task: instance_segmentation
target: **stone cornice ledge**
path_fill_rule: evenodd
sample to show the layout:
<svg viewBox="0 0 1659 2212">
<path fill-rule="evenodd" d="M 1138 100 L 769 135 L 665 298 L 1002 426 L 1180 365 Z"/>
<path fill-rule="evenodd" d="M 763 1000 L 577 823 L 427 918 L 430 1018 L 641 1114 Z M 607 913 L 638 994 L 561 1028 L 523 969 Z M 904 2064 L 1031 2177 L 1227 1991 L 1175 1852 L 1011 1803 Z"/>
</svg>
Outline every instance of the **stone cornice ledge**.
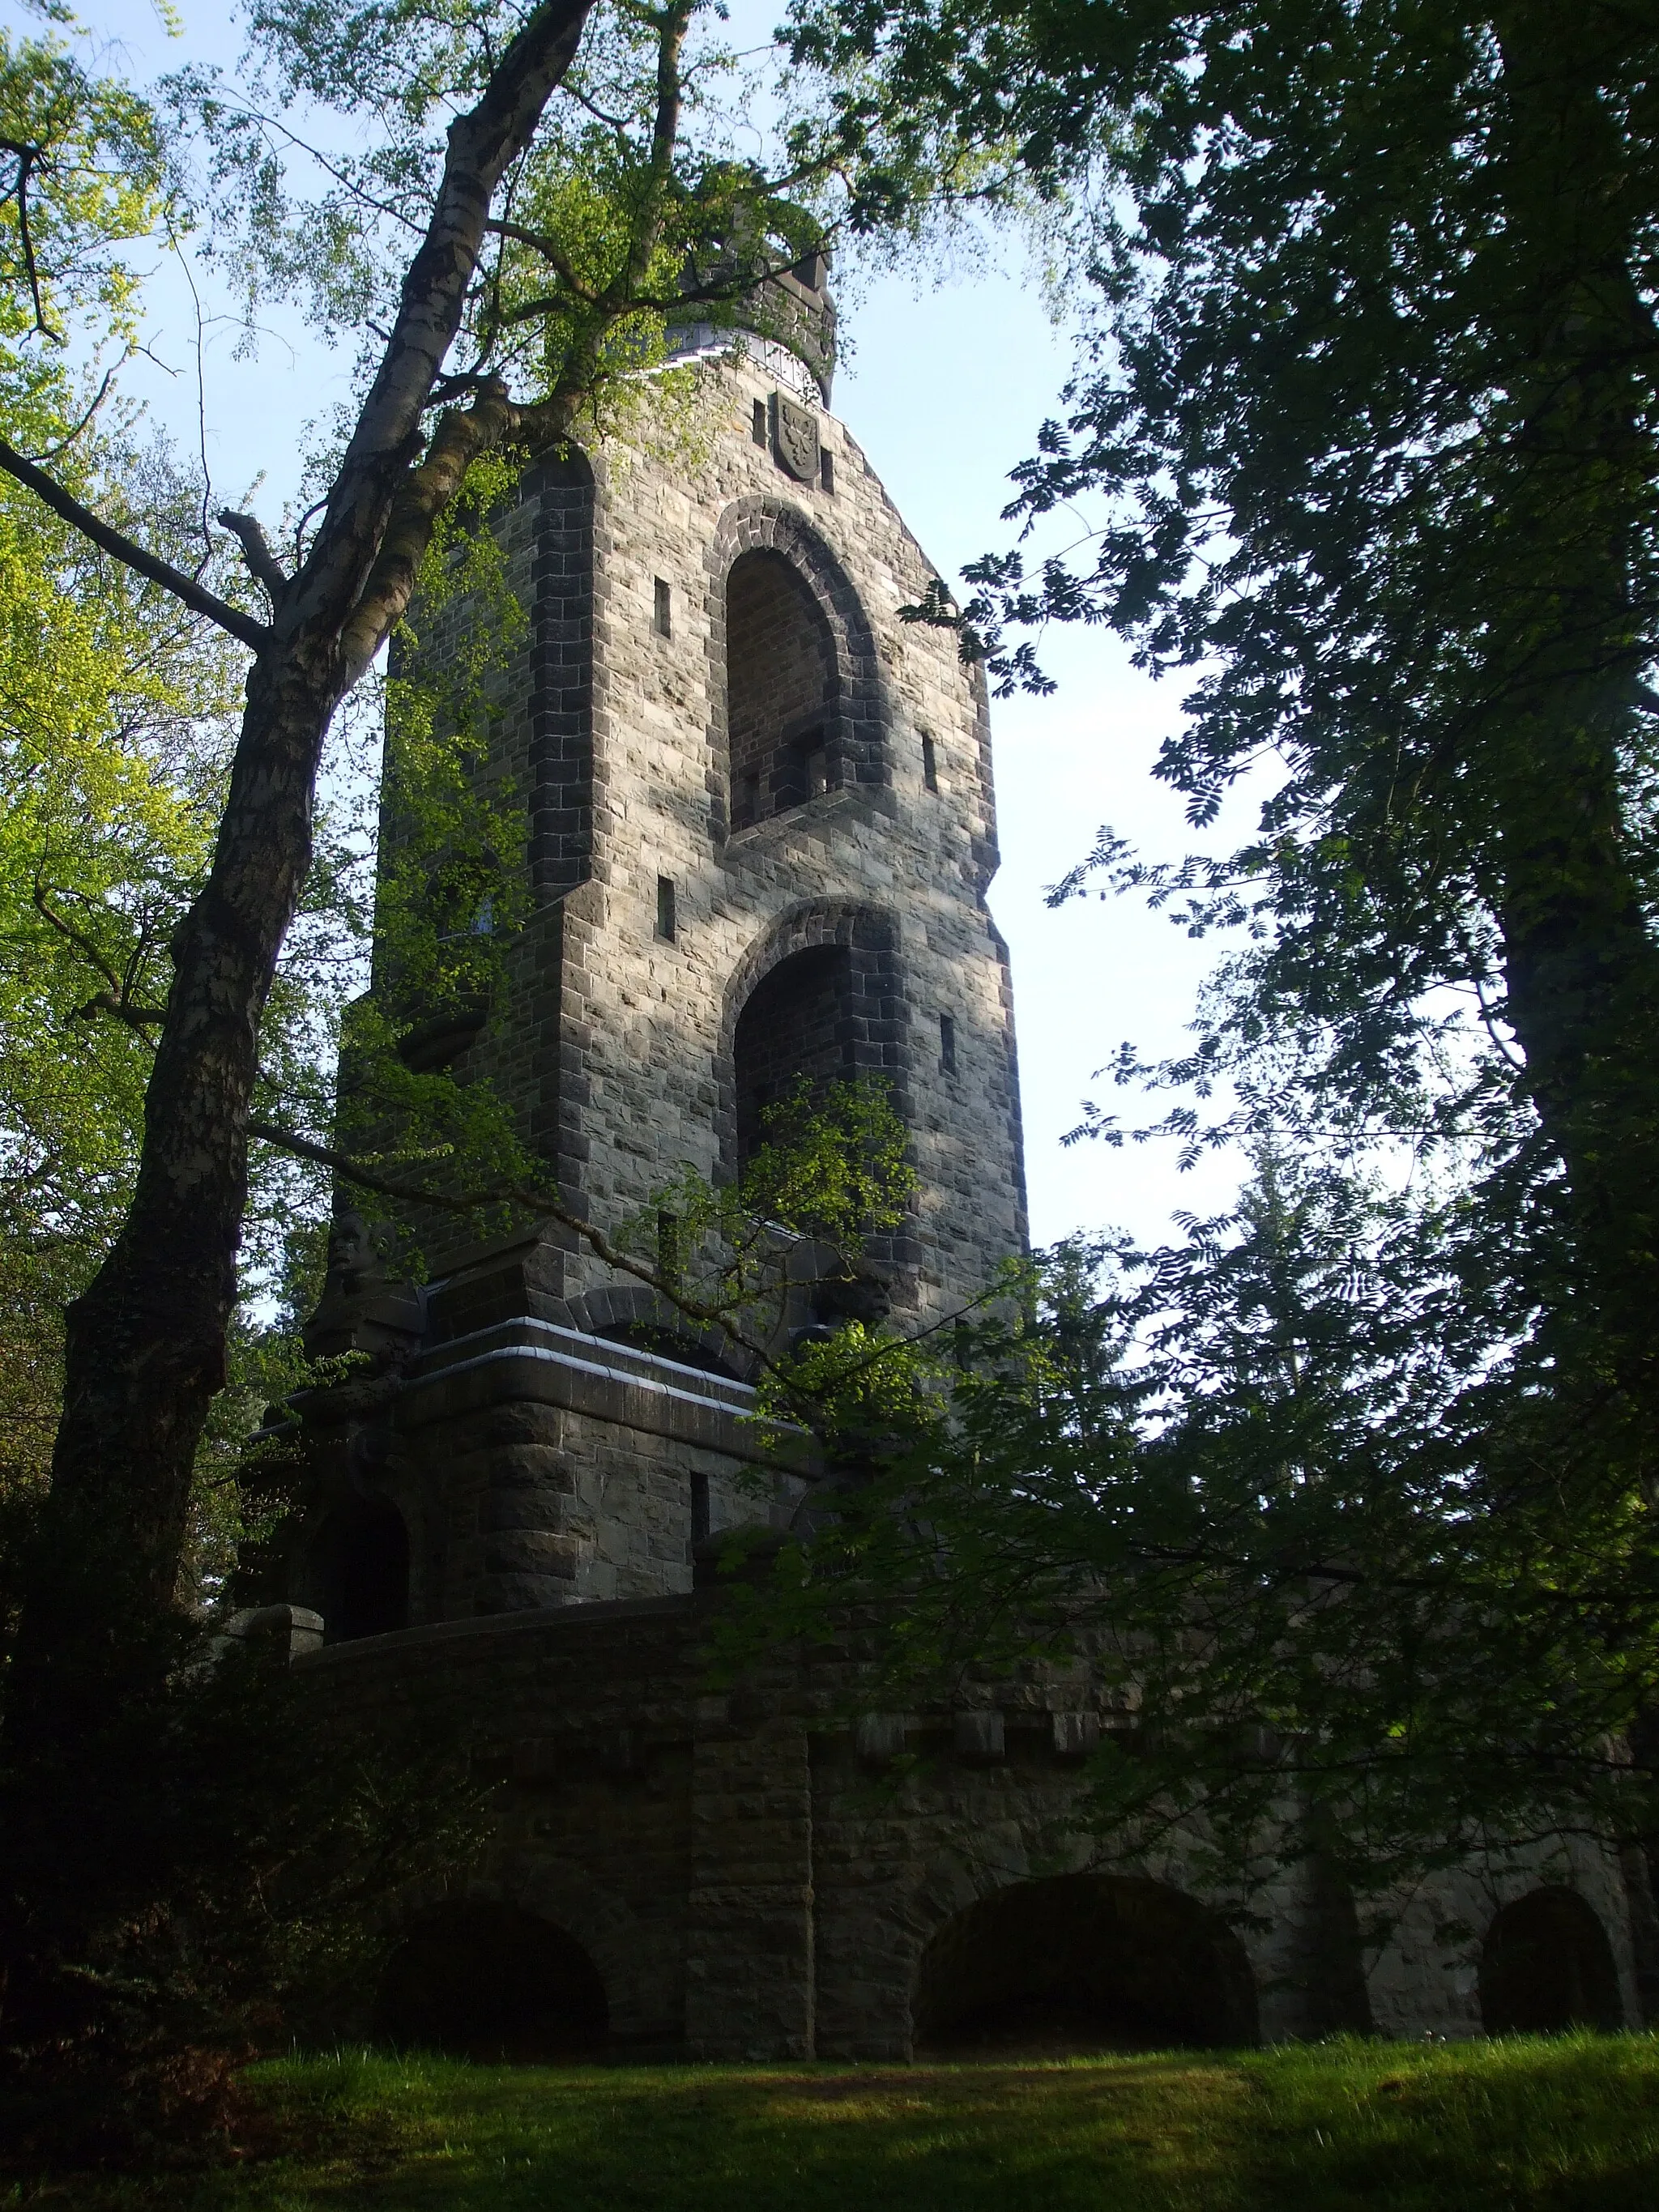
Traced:
<svg viewBox="0 0 1659 2212">
<path fill-rule="evenodd" d="M 434 1644 L 490 1639 L 540 1631 L 579 1629 L 690 1615 L 702 1601 L 689 1593 L 635 1599 L 598 1601 L 514 1610 L 468 1619 L 447 1620 L 325 1645 L 313 1652 L 296 1655 L 290 1663 L 297 1671 L 325 1668 L 379 1656 L 388 1656 Z"/>
<path fill-rule="evenodd" d="M 804 1432 L 757 1414 L 752 1387 L 651 1353 L 526 1316 L 472 1333 L 426 1353 L 406 1378 L 392 1416 L 399 1429 L 458 1418 L 507 1397 L 554 1404 L 619 1426 L 688 1442 L 756 1464 L 775 1467 L 777 1444 Z M 811 1474 L 811 1466 L 791 1466 L 789 1473 Z"/>
</svg>

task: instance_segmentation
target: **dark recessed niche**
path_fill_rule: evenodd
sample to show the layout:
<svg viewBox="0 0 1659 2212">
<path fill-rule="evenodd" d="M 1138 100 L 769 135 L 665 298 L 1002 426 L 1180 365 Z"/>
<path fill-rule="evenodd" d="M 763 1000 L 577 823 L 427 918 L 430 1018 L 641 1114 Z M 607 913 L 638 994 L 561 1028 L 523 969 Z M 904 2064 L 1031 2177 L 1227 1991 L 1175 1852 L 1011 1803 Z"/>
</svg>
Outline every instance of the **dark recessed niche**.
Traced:
<svg viewBox="0 0 1659 2212">
<path fill-rule="evenodd" d="M 752 403 L 751 436 L 753 443 L 764 449 L 768 443 L 768 412 L 765 399 L 757 398 Z"/>
<path fill-rule="evenodd" d="M 829 450 L 823 449 L 820 455 L 820 477 L 821 486 L 824 493 L 833 495 L 836 489 L 834 457 Z"/>
<path fill-rule="evenodd" d="M 1624 2025 L 1615 1964 L 1604 1928 L 1593 1909 L 1577 1893 L 1562 1887 L 1541 1888 L 1504 1907 L 1495 1917 L 1485 1941 L 1480 1966 L 1480 1996 L 1483 2025 L 1489 2034 L 1561 2033 L 1579 2026 L 1613 2030 Z"/>
<path fill-rule="evenodd" d="M 1186 1895 L 1149 1880 L 1082 1875 L 1035 1881 L 994 1893 L 945 1924 L 923 1954 L 912 2006 L 917 2044 L 932 2054 L 975 2056 L 1255 2044 L 1259 2039 L 1255 1990 L 1246 1954 L 1237 1936 Z"/>
<path fill-rule="evenodd" d="M 941 1014 L 939 1018 L 940 1047 L 940 1063 L 943 1072 L 951 1074 L 957 1073 L 957 1046 L 955 1019 L 950 1014 Z"/>
<path fill-rule="evenodd" d="M 332 1644 L 397 1632 L 409 1626 L 410 1552 L 407 1528 L 400 1514 L 388 1499 L 356 1498 L 331 1514 L 309 1545 L 305 1562 L 305 1600 L 324 1615 L 325 1639 Z"/>
<path fill-rule="evenodd" d="M 660 577 L 654 580 L 654 627 L 657 633 L 665 638 L 672 634 L 672 591 L 669 583 Z"/>
<path fill-rule="evenodd" d="M 855 1073 L 849 1037 L 857 1023 L 851 957 L 847 947 L 832 945 L 804 949 L 770 970 L 756 988 L 738 1018 L 733 1043 L 738 1166 L 745 1165 L 765 1140 L 765 1110 L 791 1097 L 804 1080 L 813 1095 Z"/>
<path fill-rule="evenodd" d="M 939 790 L 936 748 L 934 740 L 931 736 L 924 734 L 921 738 L 922 770 L 924 787 L 930 793 L 937 793 Z"/>
<path fill-rule="evenodd" d="M 481 998 L 416 1023 L 399 1041 L 397 1047 L 398 1058 L 414 1073 L 434 1073 L 449 1066 L 473 1043 L 485 1025 L 489 1008 Z"/>
<path fill-rule="evenodd" d="M 676 887 L 673 879 L 659 875 L 657 879 L 657 908 L 655 933 L 658 939 L 672 943 L 677 939 L 677 907 Z"/>
<path fill-rule="evenodd" d="M 397 2046 L 431 2049 L 485 2062 L 573 2059 L 603 2051 L 609 2025 L 605 1985 L 590 1956 L 564 1929 L 508 1904 L 455 1900 L 436 1909 L 411 1930 L 387 1963 L 378 1993 L 374 2024 L 377 2037 Z"/>
<path fill-rule="evenodd" d="M 805 578 L 792 562 L 772 550 L 757 549 L 738 556 L 726 584 L 726 696 L 732 828 L 739 830 L 820 795 L 841 781 L 840 763 L 830 734 L 838 708 L 834 642 Z"/>
</svg>

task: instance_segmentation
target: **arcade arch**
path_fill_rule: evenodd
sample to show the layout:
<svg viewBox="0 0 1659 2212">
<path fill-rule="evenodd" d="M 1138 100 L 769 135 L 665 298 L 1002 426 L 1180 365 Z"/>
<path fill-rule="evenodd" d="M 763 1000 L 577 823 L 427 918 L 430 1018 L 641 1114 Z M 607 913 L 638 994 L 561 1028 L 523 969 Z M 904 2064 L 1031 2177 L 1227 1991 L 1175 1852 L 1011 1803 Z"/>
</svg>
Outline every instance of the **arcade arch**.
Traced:
<svg viewBox="0 0 1659 2212">
<path fill-rule="evenodd" d="M 380 1979 L 374 2014 L 375 2036 L 395 2045 L 430 2048 L 477 2059 L 532 2061 L 582 2057 L 604 2046 L 610 2029 L 605 1987 L 590 1955 L 564 1929 L 512 1903 L 458 1899 L 440 1905 L 415 1923 L 387 1963 Z"/>
<path fill-rule="evenodd" d="M 1577 1892 L 1563 1887 L 1546 1887 L 1503 1907 L 1492 1922 L 1483 1946 L 1479 1975 L 1482 2022 L 1488 2033 L 1558 2032 L 1579 2025 L 1615 2029 L 1624 2024 L 1617 1973 L 1608 1938 L 1598 1916 Z"/>
<path fill-rule="evenodd" d="M 1052 2051 L 1254 2044 L 1259 2038 L 1255 1985 L 1243 1944 L 1224 1923 L 1183 1893 L 1151 1880 L 1081 1874 L 1021 1883 L 991 1893 L 947 1921 L 931 1941 L 920 1962 L 911 2010 L 917 2045 L 943 2051 L 1027 2047 Z"/>
</svg>

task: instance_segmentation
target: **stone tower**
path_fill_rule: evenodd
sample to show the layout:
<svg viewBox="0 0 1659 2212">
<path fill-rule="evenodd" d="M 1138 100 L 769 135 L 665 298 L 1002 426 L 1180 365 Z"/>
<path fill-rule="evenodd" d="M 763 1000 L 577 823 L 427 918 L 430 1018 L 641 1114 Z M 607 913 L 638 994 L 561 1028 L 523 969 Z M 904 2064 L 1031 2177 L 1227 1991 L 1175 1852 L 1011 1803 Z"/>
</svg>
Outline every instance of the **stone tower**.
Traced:
<svg viewBox="0 0 1659 2212">
<path fill-rule="evenodd" d="M 650 1294 L 610 1274 L 574 1237 L 533 1231 L 469 1249 L 427 1235 L 434 1278 L 419 1289 L 380 1279 L 370 1242 L 343 1221 L 313 1341 L 384 1354 L 380 1384 L 307 1407 L 304 1488 L 243 1627 L 285 1635 L 324 1721 L 415 1714 L 457 1730 L 501 1788 L 495 1841 L 465 1881 L 387 1902 L 404 1934 L 377 1996 L 379 2026 L 398 2037 L 556 2050 L 602 2043 L 720 2057 L 890 2057 L 1034 2009 L 1112 2041 L 1229 2042 L 1354 2028 L 1412 2033 L 1638 2017 L 1629 1917 L 1617 1865 L 1587 1843 L 1446 1873 L 1401 1904 L 1393 1933 L 1364 1948 L 1352 1905 L 1316 1867 L 1287 1867 L 1242 1926 L 1202 1887 L 1202 1836 L 1176 1833 L 1132 1869 L 1103 1861 L 1087 1816 L 1087 1754 L 1133 1715 L 1086 1663 L 975 1676 L 902 1713 L 864 1711 L 853 1650 L 780 1650 L 732 1692 L 709 1686 L 710 1539 L 733 1522 L 791 1516 L 799 1492 L 755 1486 L 754 1395 L 721 1345 L 671 1337 Z M 899 620 L 936 575 L 830 404 L 830 318 L 818 263 L 780 283 L 790 343 L 684 334 L 704 373 L 696 457 L 617 448 L 541 463 L 504 526 L 512 581 L 529 627 L 501 684 L 495 775 L 527 810 L 534 912 L 508 949 L 503 1004 L 417 1029 L 404 1047 L 414 1063 L 491 1079 L 580 1214 L 604 1227 L 635 1213 L 682 1164 L 726 1173 L 740 1165 L 768 1098 L 794 1077 L 872 1072 L 890 1079 L 921 1182 L 917 1204 L 888 1255 L 893 1304 L 914 1324 L 970 1297 L 1025 1234 L 1007 959 L 985 902 L 997 854 L 985 696 L 946 633 Z M 1437 1928 L 1476 1931 L 1449 1954 Z"/>
<path fill-rule="evenodd" d="M 868 1072 L 889 1077 L 911 1138 L 922 1196 L 898 1257 L 903 1298 L 919 1318 L 972 1294 L 1024 1237 L 1017 1084 L 1006 956 L 984 900 L 998 858 L 983 681 L 959 664 L 951 635 L 898 620 L 937 576 L 848 433 L 829 412 L 827 349 L 815 368 L 777 343 L 690 332 L 681 358 L 703 356 L 696 462 L 641 448 L 544 464 L 530 476 L 509 527 L 513 577 L 530 627 L 507 683 L 502 764 L 528 811 L 536 918 L 515 952 L 512 1000 L 458 1066 L 494 1079 L 556 1170 L 565 1198 L 603 1224 L 635 1211 L 681 1164 L 731 1170 L 753 1140 L 758 1107 L 791 1074 Z M 576 1298 L 599 1287 L 604 1271 L 567 1243 L 504 1261 L 515 1286 L 485 1291 L 492 1259 L 433 1247 L 454 1320 L 479 1317 L 490 1297 Z M 803 308 L 821 306 L 812 286 L 788 277 Z"/>
<path fill-rule="evenodd" d="M 1018 1088 L 1006 953 L 985 901 L 997 860 L 986 692 L 946 632 L 899 619 L 938 578 L 848 433 L 829 410 L 833 321 L 819 256 L 775 283 L 768 323 L 792 342 L 688 330 L 677 358 L 700 372 L 687 434 L 549 459 L 529 471 L 502 531 L 511 586 L 528 620 L 498 689 L 489 781 L 525 811 L 533 910 L 507 950 L 501 1003 L 418 1026 L 402 1048 L 414 1065 L 491 1082 L 556 1176 L 563 1202 L 604 1229 L 636 1215 L 681 1168 L 730 1176 L 756 1143 L 765 1104 L 800 1077 L 880 1076 L 907 1129 L 919 1195 L 880 1258 L 890 1304 L 906 1323 L 927 1323 L 972 1298 L 1025 1237 Z M 751 1398 L 725 1343 L 690 1341 L 647 1291 L 605 1267 L 574 1233 L 542 1227 L 469 1247 L 442 1218 L 422 1224 L 431 1275 L 417 1316 L 342 1245 L 313 1344 L 417 1351 L 393 1421 L 319 1455 L 312 1510 L 296 1531 L 288 1589 L 325 1614 L 331 1635 L 534 1607 L 690 1591 L 697 1542 L 757 1508 L 734 1473 L 756 1455 L 740 1417 Z"/>
</svg>

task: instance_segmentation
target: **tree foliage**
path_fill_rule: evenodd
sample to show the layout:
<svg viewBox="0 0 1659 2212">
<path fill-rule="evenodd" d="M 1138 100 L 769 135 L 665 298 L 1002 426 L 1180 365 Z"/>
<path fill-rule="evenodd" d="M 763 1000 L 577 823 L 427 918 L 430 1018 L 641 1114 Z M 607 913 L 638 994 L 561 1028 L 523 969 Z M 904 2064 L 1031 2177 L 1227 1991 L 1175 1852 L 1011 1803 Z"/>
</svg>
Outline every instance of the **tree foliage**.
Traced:
<svg viewBox="0 0 1659 2212">
<path fill-rule="evenodd" d="M 1481 1225 L 1455 1190 L 1431 1203 L 1268 1154 L 1230 1218 L 1201 1223 L 1157 1253 L 1083 1240 L 1012 1268 L 1000 1291 L 937 1338 L 910 1341 L 856 1324 L 797 1352 L 791 1382 L 816 1407 L 818 1444 L 841 1474 L 765 1583 L 736 1585 L 719 1635 L 729 1666 L 785 1632 L 819 1638 L 856 1625 L 869 1665 L 860 1698 L 889 1711 L 1039 1662 L 1066 1674 L 1080 1660 L 1115 1709 L 1091 1768 L 1090 1814 L 1107 1852 L 1133 1861 L 1176 1829 L 1218 1885 L 1251 1887 L 1285 1863 L 1316 1852 L 1359 1892 L 1383 1897 L 1431 1869 L 1577 1833 L 1627 1838 L 1653 1824 L 1654 1778 L 1628 1741 L 1659 1687 L 1658 1583 L 1641 1507 L 1602 1479 L 1603 1438 L 1577 1421 L 1486 1261 Z"/>
<path fill-rule="evenodd" d="M 1654 194 L 1656 40 L 1650 11 L 1617 0 L 1571 11 L 1542 0 L 1469 8 L 1279 0 L 1239 8 L 809 4 L 793 14 L 796 58 L 834 111 L 902 87 L 920 140 L 1000 144 L 1045 201 L 1045 250 L 1086 289 L 1082 362 L 1007 510 L 1029 538 L 1063 507 L 1091 519 L 1085 550 L 1044 558 L 1020 545 L 975 564 L 963 606 L 938 593 L 911 618 L 951 623 L 1005 687 L 1046 688 L 1030 628 L 1048 620 L 1106 623 L 1188 690 L 1158 768 L 1205 827 L 1234 786 L 1264 791 L 1257 833 L 1225 857 L 1142 862 L 1108 830 L 1056 896 L 1097 881 L 1148 894 L 1194 933 L 1237 933 L 1201 1002 L 1192 1050 L 1153 1068 L 1125 1047 L 1113 1073 L 1186 1091 L 1163 1126 L 1191 1146 L 1242 1138 L 1267 1147 L 1278 1187 L 1084 1297 L 1063 1267 L 1000 1366 L 951 1380 L 926 1449 L 818 1552 L 830 1583 L 904 1583 L 908 1635 L 933 1659 L 1018 1638 L 1026 1617 L 1107 1637 L 1142 1701 L 1132 1759 L 1103 1761 L 1103 1802 L 1121 1831 L 1201 1802 L 1243 1843 L 1277 1790 L 1339 1821 L 1343 1849 L 1385 1869 L 1550 1822 L 1612 1834 L 1651 1829 L 1656 1611 L 1652 1443 L 1659 1324 L 1653 666 L 1659 652 L 1659 202 Z M 1115 1118 L 1091 1107 L 1084 1127 L 1121 1142 Z"/>
<path fill-rule="evenodd" d="M 40 1489 L 50 1456 L 61 1382 L 61 1313 L 106 1250 L 131 1194 L 149 1055 L 143 1029 L 118 1018 L 119 1009 L 156 1005 L 166 995 L 167 940 L 204 872 L 219 801 L 239 668 L 225 639 L 151 581 L 110 566 L 80 534 L 8 477 L 0 491 L 0 1263 L 4 1277 L 4 1492 L 9 1500 Z M 65 483 L 188 563 L 198 494 L 163 449 L 104 419 L 108 367 L 131 338 L 139 300 L 131 250 L 150 234 L 164 198 L 162 138 L 144 101 L 122 86 L 89 76 L 59 43 L 1 38 L 0 47 L 0 412 L 7 435 L 57 459 Z"/>
</svg>

